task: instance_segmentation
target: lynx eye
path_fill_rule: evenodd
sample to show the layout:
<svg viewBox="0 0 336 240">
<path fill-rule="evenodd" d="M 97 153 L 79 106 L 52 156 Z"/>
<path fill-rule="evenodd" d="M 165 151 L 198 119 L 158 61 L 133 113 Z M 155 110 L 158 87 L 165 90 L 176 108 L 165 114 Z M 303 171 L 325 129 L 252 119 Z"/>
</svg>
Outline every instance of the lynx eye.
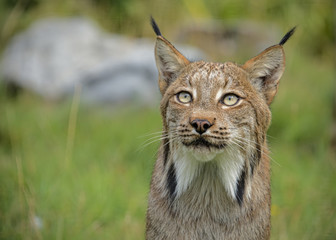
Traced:
<svg viewBox="0 0 336 240">
<path fill-rule="evenodd" d="M 186 104 L 191 102 L 192 101 L 192 97 L 190 93 L 183 91 L 179 93 L 176 96 L 177 100 L 181 103 Z"/>
<path fill-rule="evenodd" d="M 240 98 L 240 97 L 234 94 L 226 94 L 222 99 L 221 101 L 224 105 L 229 106 L 233 106 L 239 102 Z"/>
</svg>

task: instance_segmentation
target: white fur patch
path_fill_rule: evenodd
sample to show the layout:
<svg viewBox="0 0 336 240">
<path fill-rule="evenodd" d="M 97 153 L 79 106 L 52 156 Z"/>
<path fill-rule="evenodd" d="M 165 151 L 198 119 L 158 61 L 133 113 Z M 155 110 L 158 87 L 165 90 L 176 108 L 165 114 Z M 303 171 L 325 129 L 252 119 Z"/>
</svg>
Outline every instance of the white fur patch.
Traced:
<svg viewBox="0 0 336 240">
<path fill-rule="evenodd" d="M 236 197 L 237 183 L 241 175 L 241 173 L 243 169 L 244 162 L 244 158 L 239 154 L 228 154 L 222 159 L 218 159 L 219 173 L 221 180 L 224 185 L 227 192 L 232 199 L 236 199 Z"/>
<path fill-rule="evenodd" d="M 218 102 L 222 96 L 224 91 L 222 90 L 224 89 L 219 89 L 219 91 L 217 93 L 215 98 L 216 102 Z"/>
<path fill-rule="evenodd" d="M 185 152 L 180 150 L 176 152 L 173 156 L 173 160 L 175 165 L 176 175 L 177 186 L 176 187 L 176 195 L 179 196 L 188 189 L 189 186 L 194 179 L 199 173 L 199 167 L 201 163 L 195 159 Z"/>
<path fill-rule="evenodd" d="M 206 175 L 206 177 L 218 177 L 220 181 L 223 185 L 229 197 L 235 200 L 236 196 L 237 183 L 240 177 L 244 164 L 244 159 L 241 155 L 237 149 L 231 148 L 220 152 L 216 151 L 212 152 L 205 152 L 202 154 L 196 151 L 187 149 L 186 147 L 182 147 L 177 150 L 173 156 L 173 160 L 175 165 L 176 171 L 176 178 L 177 183 L 176 192 L 177 197 L 184 193 L 192 183 L 195 178 L 198 177 L 203 166 L 208 162 L 213 161 L 217 167 L 217 173 L 215 176 L 211 175 L 211 176 Z"/>
<path fill-rule="evenodd" d="M 197 91 L 194 87 L 192 90 L 193 96 L 193 100 L 196 100 L 197 98 Z"/>
</svg>

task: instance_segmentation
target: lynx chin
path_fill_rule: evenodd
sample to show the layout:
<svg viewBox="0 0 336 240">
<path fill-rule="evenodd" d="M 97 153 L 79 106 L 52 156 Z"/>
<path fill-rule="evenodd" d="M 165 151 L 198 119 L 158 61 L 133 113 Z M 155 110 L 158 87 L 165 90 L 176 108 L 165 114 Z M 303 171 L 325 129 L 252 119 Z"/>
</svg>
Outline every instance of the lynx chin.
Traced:
<svg viewBox="0 0 336 240">
<path fill-rule="evenodd" d="M 230 239 L 258 240 L 270 238 L 270 207 L 271 203 L 270 182 L 270 163 L 266 138 L 266 134 L 271 121 L 270 105 L 277 92 L 280 79 L 285 69 L 285 58 L 283 46 L 294 32 L 295 28 L 289 31 L 278 44 L 268 48 L 242 65 L 230 62 L 218 63 L 199 61 L 191 62 L 184 56 L 166 39 L 162 35 L 155 21 L 151 19 L 152 26 L 157 36 L 155 48 L 155 56 L 159 77 L 159 87 L 162 97 L 160 106 L 163 125 L 162 141 L 152 176 L 147 212 L 146 239 L 150 240 L 169 239 L 167 240 L 181 239 L 185 240 Z"/>
</svg>

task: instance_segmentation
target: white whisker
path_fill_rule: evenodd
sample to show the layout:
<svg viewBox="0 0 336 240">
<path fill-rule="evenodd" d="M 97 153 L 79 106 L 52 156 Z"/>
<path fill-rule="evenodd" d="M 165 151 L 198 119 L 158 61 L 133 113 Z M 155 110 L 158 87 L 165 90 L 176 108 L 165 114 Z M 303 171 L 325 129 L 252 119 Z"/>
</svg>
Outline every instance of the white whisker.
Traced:
<svg viewBox="0 0 336 240">
<path fill-rule="evenodd" d="M 139 136 L 138 137 L 138 138 L 142 138 L 154 135 L 156 135 L 165 133 L 165 131 L 159 131 L 155 132 L 149 133 Z"/>
<path fill-rule="evenodd" d="M 281 166 L 277 161 L 270 156 L 270 154 L 266 154 L 267 153 L 263 151 L 262 145 L 261 145 L 258 143 L 252 140 L 241 137 L 236 137 L 235 140 L 236 141 L 244 145 L 245 144 L 255 144 L 255 146 L 251 145 L 248 146 L 252 146 L 254 150 L 255 150 L 261 153 L 261 154 L 265 154 L 267 157 L 271 159 L 271 161 L 278 165 L 279 166 Z M 260 149 L 256 148 L 257 145 L 258 147 L 259 145 Z M 245 149 L 242 146 L 240 147 L 243 149 Z M 236 143 L 239 145 L 241 144 Z M 270 150 L 269 152 L 271 153 Z"/>
</svg>

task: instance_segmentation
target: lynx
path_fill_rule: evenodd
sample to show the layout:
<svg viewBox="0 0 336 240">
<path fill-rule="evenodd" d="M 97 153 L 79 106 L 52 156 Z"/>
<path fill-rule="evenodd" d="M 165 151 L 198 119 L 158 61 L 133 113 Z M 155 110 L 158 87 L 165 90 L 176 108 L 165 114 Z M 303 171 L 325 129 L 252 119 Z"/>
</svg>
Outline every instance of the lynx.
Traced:
<svg viewBox="0 0 336 240">
<path fill-rule="evenodd" d="M 162 97 L 160 106 L 163 125 L 162 141 L 152 176 L 147 212 L 146 239 L 188 239 L 192 240 L 203 239 L 239 239 L 258 240 L 270 238 L 270 207 L 271 203 L 270 182 L 270 164 L 266 135 L 271 119 L 270 105 L 278 89 L 279 80 L 284 71 L 285 65 L 284 44 L 294 32 L 295 28 L 289 31 L 277 45 L 271 46 L 255 57 L 249 60 L 243 66 L 231 62 L 219 63 L 201 61 L 191 62 L 184 56 L 166 39 L 162 35 L 155 21 L 151 19 L 152 26 L 157 36 L 155 50 L 156 63 L 159 74 L 159 87 Z"/>
</svg>

